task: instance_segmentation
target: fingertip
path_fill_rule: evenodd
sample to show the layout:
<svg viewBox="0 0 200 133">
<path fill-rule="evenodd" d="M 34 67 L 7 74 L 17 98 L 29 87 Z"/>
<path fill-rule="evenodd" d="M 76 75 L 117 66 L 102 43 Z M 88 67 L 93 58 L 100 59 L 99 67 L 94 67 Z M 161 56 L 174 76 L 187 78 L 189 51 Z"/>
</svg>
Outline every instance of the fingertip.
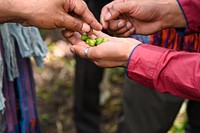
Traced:
<svg viewBox="0 0 200 133">
<path fill-rule="evenodd" d="M 102 22 L 103 29 L 108 29 L 108 22 L 104 22 L 103 24 Z"/>
<path fill-rule="evenodd" d="M 119 21 L 118 26 L 118 28 L 121 28 L 125 26 L 125 25 L 124 21 Z"/>
<path fill-rule="evenodd" d="M 131 33 L 134 34 L 136 33 L 136 30 L 133 26 L 130 30 Z"/>
<path fill-rule="evenodd" d="M 75 54 L 75 50 L 73 46 L 71 46 L 70 49 L 71 53 Z"/>
<path fill-rule="evenodd" d="M 131 29 L 132 27 L 132 26 L 131 22 L 127 22 L 126 25 L 127 29 Z"/>
<path fill-rule="evenodd" d="M 91 23 L 91 27 L 95 30 L 99 30 L 98 31 L 102 30 L 102 26 L 98 21 L 94 21 Z"/>
<path fill-rule="evenodd" d="M 68 38 L 72 36 L 74 32 L 64 29 L 61 30 L 63 36 L 66 38 Z"/>
<path fill-rule="evenodd" d="M 83 33 L 85 33 L 90 32 L 91 28 L 88 24 L 84 23 L 83 24 L 82 29 L 81 29 Z"/>
<path fill-rule="evenodd" d="M 88 35 L 92 35 L 93 33 L 93 29 L 89 29 L 91 30 L 85 33 Z"/>
<path fill-rule="evenodd" d="M 105 15 L 104 20 L 105 21 L 106 21 L 110 20 L 111 16 L 112 16 L 110 12 L 109 12 Z"/>
<path fill-rule="evenodd" d="M 98 31 L 99 29 L 99 31 L 103 30 L 103 26 L 100 24 Z"/>
</svg>

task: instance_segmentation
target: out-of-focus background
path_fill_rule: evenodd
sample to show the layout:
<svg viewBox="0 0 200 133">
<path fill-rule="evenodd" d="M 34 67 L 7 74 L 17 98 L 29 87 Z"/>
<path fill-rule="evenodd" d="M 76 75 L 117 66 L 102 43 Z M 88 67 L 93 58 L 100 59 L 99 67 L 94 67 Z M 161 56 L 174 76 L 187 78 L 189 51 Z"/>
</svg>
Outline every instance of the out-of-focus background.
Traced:
<svg viewBox="0 0 200 133">
<path fill-rule="evenodd" d="M 41 34 L 47 45 L 49 50 L 48 54 L 45 60 L 45 64 L 43 68 L 38 68 L 33 65 L 34 75 L 36 81 L 37 89 L 37 103 L 42 130 L 43 133 L 75 133 L 75 129 L 73 121 L 73 85 L 75 65 L 76 64 L 75 60 L 73 56 L 69 50 L 70 45 L 62 36 L 59 30 L 54 30 L 50 31 L 46 30 L 41 30 Z M 115 133 L 119 119 L 121 108 L 123 90 L 122 88 L 124 77 L 125 72 L 124 68 L 109 68 L 105 70 L 103 80 L 101 84 L 101 98 L 100 103 L 102 111 L 101 124 L 101 133 Z M 172 128 L 168 133 L 183 133 L 183 130 L 187 122 L 185 110 L 185 105 L 184 103 L 176 119 Z"/>
</svg>

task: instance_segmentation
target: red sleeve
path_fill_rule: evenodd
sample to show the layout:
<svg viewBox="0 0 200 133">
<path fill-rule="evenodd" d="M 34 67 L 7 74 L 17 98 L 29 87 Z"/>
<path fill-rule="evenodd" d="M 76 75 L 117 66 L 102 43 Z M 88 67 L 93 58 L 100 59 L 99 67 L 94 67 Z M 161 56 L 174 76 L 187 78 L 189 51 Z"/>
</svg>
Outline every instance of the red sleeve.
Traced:
<svg viewBox="0 0 200 133">
<path fill-rule="evenodd" d="M 130 57 L 129 62 L 127 67 L 127 71 L 128 77 L 146 86 L 154 89 L 161 92 L 167 92 L 180 97 L 189 99 L 194 100 L 200 100 L 200 54 L 198 53 L 178 52 L 171 50 L 151 45 L 146 44 L 142 44 L 136 48 Z"/>
<path fill-rule="evenodd" d="M 200 0 L 177 0 L 182 11 L 184 15 L 187 22 L 187 27 L 188 25 L 186 33 L 189 33 L 200 32 Z"/>
</svg>

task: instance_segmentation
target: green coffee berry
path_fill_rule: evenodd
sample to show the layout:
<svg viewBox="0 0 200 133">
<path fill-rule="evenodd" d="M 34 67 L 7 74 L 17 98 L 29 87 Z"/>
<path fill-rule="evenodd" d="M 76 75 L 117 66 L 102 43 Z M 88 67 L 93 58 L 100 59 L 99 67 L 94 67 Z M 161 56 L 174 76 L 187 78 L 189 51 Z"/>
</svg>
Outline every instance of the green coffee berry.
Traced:
<svg viewBox="0 0 200 133">
<path fill-rule="evenodd" d="M 108 39 L 103 39 L 103 42 L 108 42 Z"/>
<path fill-rule="evenodd" d="M 97 45 L 101 44 L 104 40 L 104 38 L 97 38 L 95 39 L 96 41 L 96 45 Z"/>
<path fill-rule="evenodd" d="M 94 39 L 89 38 L 86 40 L 87 41 L 85 42 L 91 46 L 95 46 L 96 42 L 96 40 Z"/>
<path fill-rule="evenodd" d="M 85 42 L 91 46 L 96 46 L 104 42 L 107 42 L 109 40 L 107 39 L 101 38 L 97 38 L 93 39 L 91 38 L 86 34 L 85 34 L 81 36 L 81 40 L 85 41 Z"/>
<path fill-rule="evenodd" d="M 88 35 L 85 34 L 81 36 L 81 40 L 85 41 L 89 38 Z"/>
</svg>

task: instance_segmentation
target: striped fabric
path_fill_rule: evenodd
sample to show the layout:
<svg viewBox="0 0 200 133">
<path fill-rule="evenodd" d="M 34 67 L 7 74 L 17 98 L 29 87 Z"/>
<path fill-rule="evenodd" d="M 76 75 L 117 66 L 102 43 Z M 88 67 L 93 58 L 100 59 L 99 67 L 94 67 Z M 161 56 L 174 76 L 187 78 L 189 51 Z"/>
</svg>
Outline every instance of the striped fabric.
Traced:
<svg viewBox="0 0 200 133">
<path fill-rule="evenodd" d="M 40 129 L 37 111 L 36 106 L 36 101 L 35 86 L 31 65 L 29 58 L 22 58 L 19 52 L 17 45 L 16 46 L 16 51 L 17 63 L 19 71 L 20 76 L 19 77 L 14 79 L 14 81 L 10 81 L 8 80 L 8 76 L 6 72 L 5 60 L 3 48 L 2 43 L 2 39 L 0 36 L 0 46 L 1 54 L 3 58 L 4 69 L 3 80 L 3 93 L 6 99 L 6 105 L 4 114 L 0 116 L 0 132 L 7 133 L 40 133 Z"/>
<path fill-rule="evenodd" d="M 181 50 L 192 52 L 200 52 L 200 44 L 199 46 L 200 40 L 200 35 L 199 33 L 193 34 L 186 36 L 182 36 L 178 35 L 178 34 L 175 29 L 167 29 L 157 33 L 150 36 L 150 44 L 151 44 L 167 48 L 173 49 L 179 51 L 183 51 Z"/>
</svg>

